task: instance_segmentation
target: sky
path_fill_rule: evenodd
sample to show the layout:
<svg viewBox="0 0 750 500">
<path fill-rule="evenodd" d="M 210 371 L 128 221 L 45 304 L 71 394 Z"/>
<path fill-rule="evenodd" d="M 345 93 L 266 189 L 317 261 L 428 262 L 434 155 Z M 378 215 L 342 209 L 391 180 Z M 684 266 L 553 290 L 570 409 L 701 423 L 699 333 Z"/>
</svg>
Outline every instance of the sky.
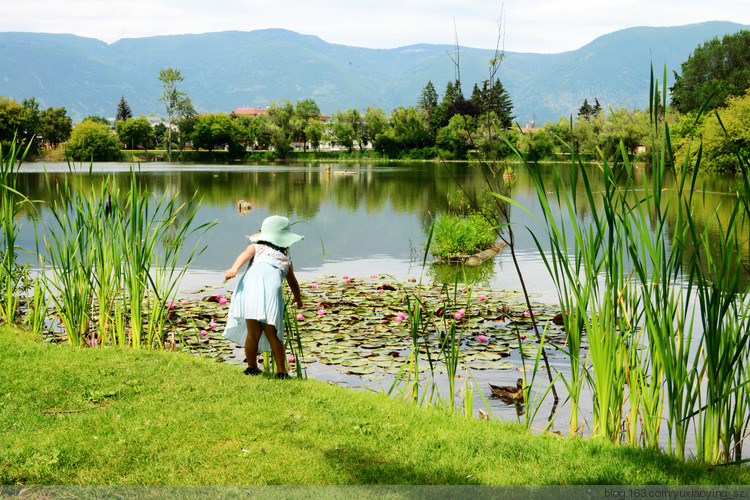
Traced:
<svg viewBox="0 0 750 500">
<path fill-rule="evenodd" d="M 329 43 L 371 48 L 394 48 L 418 43 L 449 44 L 480 48 L 499 48 L 512 52 L 556 53 L 577 49 L 602 35 L 633 26 L 676 26 L 708 21 L 728 21 L 750 25 L 750 7 L 747 0 L 417 0 L 158 0 L 0 0 L 0 32 L 19 31 L 74 34 L 111 43 L 123 38 L 202 33 L 232 30 L 247 31 L 270 28 L 281 28 L 319 37 Z"/>
</svg>

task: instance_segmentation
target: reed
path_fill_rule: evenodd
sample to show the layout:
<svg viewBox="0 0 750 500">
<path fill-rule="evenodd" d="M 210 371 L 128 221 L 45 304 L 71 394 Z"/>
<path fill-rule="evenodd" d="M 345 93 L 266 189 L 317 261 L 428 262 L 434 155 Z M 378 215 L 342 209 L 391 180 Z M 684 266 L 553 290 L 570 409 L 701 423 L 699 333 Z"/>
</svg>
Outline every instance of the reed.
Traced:
<svg viewBox="0 0 750 500">
<path fill-rule="evenodd" d="M 748 428 L 748 373 L 740 360 L 747 359 L 749 330 L 748 289 L 740 280 L 745 248 L 740 235 L 750 222 L 750 182 L 745 168 L 739 188 L 727 202 L 730 210 L 715 214 L 703 228 L 692 218 L 697 168 L 676 170 L 666 122 L 652 112 L 652 173 L 650 183 L 638 184 L 623 146 L 612 164 L 603 156 L 593 174 L 604 189 L 593 190 L 586 167 L 571 148 L 572 165 L 566 176 L 554 171 L 552 187 L 545 185 L 540 166 L 519 154 L 536 191 L 542 214 L 537 220 L 551 250 L 547 253 L 534 228 L 529 228 L 558 291 L 568 341 L 560 348 L 569 354 L 571 375 L 565 382 L 571 401 L 570 434 L 578 431 L 578 404 L 582 380 L 587 379 L 593 395 L 594 411 L 591 433 L 636 446 L 658 447 L 665 404 L 668 410 L 669 451 L 683 458 L 689 429 L 695 429 L 699 458 L 711 462 L 741 460 L 741 445 Z M 661 89 L 652 72 L 651 110 L 666 106 L 664 83 Z M 587 335 L 589 347 L 585 361 L 580 362 L 583 335 Z M 521 207 L 507 195 L 496 192 L 497 199 Z M 741 164 L 748 164 L 739 151 Z"/>
<path fill-rule="evenodd" d="M 215 222 L 196 225 L 194 219 L 200 202 L 194 196 L 185 203 L 178 202 L 178 194 L 154 200 L 153 194 L 140 188 L 135 168 L 131 167 L 128 190 L 122 197 L 110 176 L 91 194 L 73 190 L 67 181 L 47 188 L 55 193 L 51 208 L 53 223 L 47 230 L 45 241 L 52 274 L 51 296 L 72 345 L 82 345 L 87 335 L 91 345 L 107 342 L 113 345 L 151 348 L 162 346 L 168 322 L 170 300 L 174 300 L 178 283 L 195 257 L 206 248 L 197 243 L 185 258 L 181 253 L 187 239 L 196 233 L 199 239 Z"/>
<path fill-rule="evenodd" d="M 17 253 L 19 249 L 16 243 L 20 229 L 16 221 L 23 207 L 29 200 L 17 190 L 17 178 L 19 170 L 29 150 L 31 142 L 23 150 L 14 138 L 10 144 L 9 151 L 4 155 L 0 144 L 0 221 L 2 228 L 0 235 L 0 316 L 4 324 L 15 324 L 20 316 L 19 300 L 20 298 L 19 287 L 21 276 L 17 262 Z"/>
</svg>

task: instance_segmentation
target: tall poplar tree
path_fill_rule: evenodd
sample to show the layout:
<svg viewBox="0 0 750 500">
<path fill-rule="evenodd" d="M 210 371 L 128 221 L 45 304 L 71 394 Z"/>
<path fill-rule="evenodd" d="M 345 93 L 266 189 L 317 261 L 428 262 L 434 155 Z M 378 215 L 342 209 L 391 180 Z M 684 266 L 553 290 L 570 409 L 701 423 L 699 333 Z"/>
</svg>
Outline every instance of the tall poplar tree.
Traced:
<svg viewBox="0 0 750 500">
<path fill-rule="evenodd" d="M 168 67 L 169 68 L 160 70 L 159 80 L 163 83 L 163 91 L 162 96 L 159 100 L 164 102 L 166 110 L 168 123 L 167 132 L 168 130 L 168 156 L 171 162 L 172 144 L 171 138 L 172 126 L 172 117 L 180 105 L 180 102 L 185 99 L 186 93 L 177 90 L 177 83 L 184 80 L 179 70 Z"/>
</svg>

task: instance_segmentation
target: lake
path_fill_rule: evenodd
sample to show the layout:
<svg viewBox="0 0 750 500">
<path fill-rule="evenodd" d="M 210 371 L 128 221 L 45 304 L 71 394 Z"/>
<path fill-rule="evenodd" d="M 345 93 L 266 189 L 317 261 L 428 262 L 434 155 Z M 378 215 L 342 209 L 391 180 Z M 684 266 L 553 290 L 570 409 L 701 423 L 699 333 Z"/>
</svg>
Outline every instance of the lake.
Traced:
<svg viewBox="0 0 750 500">
<path fill-rule="evenodd" d="M 256 233 L 268 214 L 286 215 L 295 224 L 294 231 L 306 237 L 290 250 L 296 274 L 303 281 L 329 275 L 365 278 L 374 275 L 389 275 L 396 279 L 454 283 L 453 269 L 428 258 L 426 269 L 422 267 L 426 243 L 433 219 L 460 203 L 462 187 L 472 198 L 483 191 L 485 184 L 478 167 L 462 163 L 400 162 L 247 165 L 181 165 L 154 162 L 140 166 L 139 181 L 158 196 L 175 194 L 187 201 L 196 191 L 202 202 L 196 222 L 219 222 L 203 238 L 206 250 L 195 259 L 181 287 L 185 290 L 205 285 L 222 286 L 224 272 L 248 243 L 245 236 Z M 44 171 L 52 184 L 67 177 L 77 189 L 86 190 L 108 175 L 114 175 L 117 185 L 127 187 L 130 165 L 121 163 L 96 163 L 90 170 L 88 164 L 70 173 L 67 164 L 25 163 L 20 171 L 19 190 L 34 200 L 49 201 Z M 535 231 L 544 245 L 544 238 L 533 217 L 515 206 L 509 210 L 516 237 L 516 254 L 527 286 L 536 301 L 554 305 L 558 298 L 529 230 Z M 499 418 L 516 420 L 516 409 L 490 397 L 488 384 L 513 385 L 520 374 L 518 369 L 471 371 L 476 383 L 474 410 L 485 407 L 480 391 L 490 404 L 491 413 Z M 521 285 L 508 249 L 478 270 L 476 285 L 499 290 L 518 290 Z M 389 386 L 392 377 L 367 382 L 317 363 L 310 366 L 307 375 L 338 384 L 380 391 Z M 513 179 L 502 188 L 516 202 L 539 214 L 537 195 L 523 169 L 517 168 Z M 734 181 L 726 178 L 706 177 L 700 181 L 705 195 L 696 206 L 696 217 L 720 204 Z M 34 234 L 29 218 L 25 218 L 18 244 L 23 248 L 34 249 Z M 560 406 L 553 429 L 568 432 L 568 412 Z M 550 351 L 551 366 L 564 372 L 569 364 L 564 356 Z M 535 422 L 543 428 L 553 405 L 545 402 Z M 244 215 L 236 208 L 239 200 L 247 200 L 253 208 Z M 520 357 L 516 351 L 507 359 L 520 369 Z M 551 182 L 554 169 L 568 166 L 545 164 Z M 39 213 L 41 221 L 49 222 L 50 213 L 42 207 Z M 636 171 L 636 175 L 646 180 L 648 172 Z M 583 407 L 583 416 L 590 415 L 592 409 Z M 576 200 L 584 208 L 589 200 Z M 314 337 L 315 331 L 301 333 Z M 456 386 L 464 387 L 464 378 Z"/>
</svg>

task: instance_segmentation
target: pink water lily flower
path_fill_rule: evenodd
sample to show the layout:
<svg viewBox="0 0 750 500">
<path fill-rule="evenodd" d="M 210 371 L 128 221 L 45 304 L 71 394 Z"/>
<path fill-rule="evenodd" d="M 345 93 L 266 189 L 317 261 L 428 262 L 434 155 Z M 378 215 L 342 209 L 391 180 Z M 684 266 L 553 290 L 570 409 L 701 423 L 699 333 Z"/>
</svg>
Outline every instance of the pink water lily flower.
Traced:
<svg viewBox="0 0 750 500">
<path fill-rule="evenodd" d="M 218 292 L 220 293 L 216 293 L 215 296 L 216 298 L 220 298 L 222 297 L 222 293 Z"/>
<path fill-rule="evenodd" d="M 484 295 L 478 295 L 478 299 L 481 300 L 486 300 L 487 297 Z"/>
<path fill-rule="evenodd" d="M 125 327 L 125 333 L 129 334 L 131 333 L 131 329 L 129 327 Z"/>
<path fill-rule="evenodd" d="M 523 314 L 524 317 L 530 317 L 534 315 L 534 314 L 528 311 L 524 311 Z"/>
<path fill-rule="evenodd" d="M 298 314 L 296 317 L 296 319 L 301 321 L 302 319 L 303 321 L 304 317 L 302 314 Z"/>
<path fill-rule="evenodd" d="M 378 277 L 376 276 L 378 275 L 375 274 L 371 275 L 372 280 L 373 279 L 375 279 Z"/>
<path fill-rule="evenodd" d="M 349 277 L 346 275 L 345 275 L 341 277 L 343 278 L 341 279 L 345 280 L 349 280 Z"/>
<path fill-rule="evenodd" d="M 383 293 L 384 291 L 384 289 L 380 288 L 382 289 L 377 289 L 377 293 Z"/>
<path fill-rule="evenodd" d="M 181 301 L 182 306 L 183 305 L 185 305 L 189 304 L 189 301 L 188 300 L 185 300 Z"/>
<path fill-rule="evenodd" d="M 219 302 L 220 305 L 224 305 L 227 304 L 228 300 L 224 297 L 220 297 Z"/>
<path fill-rule="evenodd" d="M 210 329 L 214 329 L 219 326 L 218 325 L 216 322 L 212 321 L 208 325 Z"/>
<path fill-rule="evenodd" d="M 325 315 L 325 310 L 323 309 L 319 309 L 317 312 L 318 315 L 321 316 Z"/>
<path fill-rule="evenodd" d="M 525 334 L 521 334 L 520 337 L 521 341 L 522 340 L 526 339 L 526 335 Z"/>
<path fill-rule="evenodd" d="M 403 319 L 407 318 L 407 314 L 406 314 L 403 312 L 399 312 L 398 315 L 400 317 Z"/>
<path fill-rule="evenodd" d="M 398 316 L 394 318 L 394 321 L 397 322 L 402 322 L 403 320 L 404 319 L 400 316 Z"/>
<path fill-rule="evenodd" d="M 205 336 L 207 335 L 207 331 L 206 330 L 202 330 L 199 332 L 201 336 Z"/>
<path fill-rule="evenodd" d="M 292 355 L 291 354 L 288 358 L 288 360 L 290 363 L 294 363 L 295 361 L 295 357 Z"/>
<path fill-rule="evenodd" d="M 318 285 L 316 283 L 312 283 L 311 286 L 311 288 L 316 289 L 318 288 Z"/>
<path fill-rule="evenodd" d="M 454 318 L 457 320 L 460 320 L 463 316 L 459 313 L 458 312 L 454 314 Z"/>
<path fill-rule="evenodd" d="M 483 335 L 480 335 L 476 337 L 476 340 L 480 342 L 488 342 L 488 338 L 487 337 Z"/>
</svg>

